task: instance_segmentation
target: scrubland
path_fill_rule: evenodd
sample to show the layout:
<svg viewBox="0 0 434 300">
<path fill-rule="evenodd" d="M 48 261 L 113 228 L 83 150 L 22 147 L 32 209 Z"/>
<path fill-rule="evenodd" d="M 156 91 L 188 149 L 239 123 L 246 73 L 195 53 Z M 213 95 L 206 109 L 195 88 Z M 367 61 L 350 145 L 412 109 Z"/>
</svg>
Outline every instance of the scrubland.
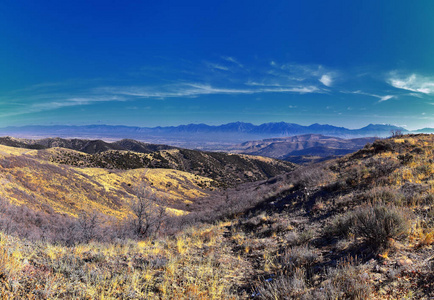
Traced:
<svg viewBox="0 0 434 300">
<path fill-rule="evenodd" d="M 125 216 L 96 215 L 88 211 L 74 215 L 27 206 L 4 199 L 0 207 L 0 295 L 6 299 L 256 299 L 431 299 L 434 295 L 434 258 L 432 247 L 434 240 L 434 135 L 405 135 L 376 141 L 357 152 L 339 159 L 297 169 L 269 180 L 243 184 L 225 190 L 209 189 L 195 201 L 184 205 L 186 214 L 178 215 L 161 212 L 158 208 L 170 202 L 153 193 L 135 194 Z M 147 206 L 143 211 L 137 208 L 141 198 Z M 52 163 L 54 171 L 68 167 Z M 109 175 L 102 169 L 102 177 Z"/>
</svg>

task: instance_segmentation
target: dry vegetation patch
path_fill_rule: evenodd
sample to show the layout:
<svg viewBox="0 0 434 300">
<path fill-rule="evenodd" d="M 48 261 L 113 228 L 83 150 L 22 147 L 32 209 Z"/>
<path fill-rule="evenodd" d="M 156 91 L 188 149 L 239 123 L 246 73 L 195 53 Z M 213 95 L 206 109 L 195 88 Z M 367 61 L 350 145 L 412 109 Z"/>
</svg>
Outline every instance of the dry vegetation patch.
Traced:
<svg viewBox="0 0 434 300">
<path fill-rule="evenodd" d="M 236 286 L 242 277 L 245 262 L 234 256 L 221 240 L 225 227 L 221 224 L 214 226 L 207 226 L 189 230 L 175 237 L 157 240 L 131 241 L 108 244 L 92 243 L 82 244 L 69 248 L 45 244 L 29 245 L 24 241 L 1 235 L 0 254 L 1 267 L 0 276 L 2 287 L 0 294 L 3 298 L 11 297 L 45 299 L 45 298 L 138 299 L 160 298 L 165 299 L 237 299 Z"/>
</svg>

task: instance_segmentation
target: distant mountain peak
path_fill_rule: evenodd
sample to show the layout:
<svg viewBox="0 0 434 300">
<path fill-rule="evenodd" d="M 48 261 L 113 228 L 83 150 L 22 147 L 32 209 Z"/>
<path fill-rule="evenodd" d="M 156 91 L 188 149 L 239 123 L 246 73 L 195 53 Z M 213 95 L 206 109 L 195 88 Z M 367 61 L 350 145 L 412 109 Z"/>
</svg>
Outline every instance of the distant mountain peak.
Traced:
<svg viewBox="0 0 434 300">
<path fill-rule="evenodd" d="M 258 125 L 240 121 L 219 125 L 209 125 L 202 123 L 196 124 L 192 123 L 185 125 L 161 127 L 139 127 L 119 125 L 97 125 L 69 126 L 65 125 L 9 127 L 0 129 L 0 135 L 6 135 L 24 138 L 43 138 L 50 137 L 96 139 L 111 140 L 132 139 L 155 144 L 166 144 L 189 148 L 202 147 L 208 144 L 216 145 L 232 143 L 239 143 L 251 140 L 286 137 L 309 134 L 319 134 L 337 137 L 349 138 L 373 136 L 384 137 L 390 136 L 392 130 L 399 130 L 404 133 L 408 131 L 401 127 L 388 124 L 371 124 L 359 129 L 350 129 L 327 124 L 316 123 L 306 126 L 294 123 L 280 122 L 271 122 Z"/>
</svg>

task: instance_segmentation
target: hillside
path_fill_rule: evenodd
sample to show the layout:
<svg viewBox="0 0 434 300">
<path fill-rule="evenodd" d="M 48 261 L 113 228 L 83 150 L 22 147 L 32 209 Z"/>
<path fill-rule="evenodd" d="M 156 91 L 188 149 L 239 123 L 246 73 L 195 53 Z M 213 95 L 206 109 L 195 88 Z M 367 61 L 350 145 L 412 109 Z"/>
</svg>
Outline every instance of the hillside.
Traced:
<svg viewBox="0 0 434 300">
<path fill-rule="evenodd" d="M 188 203 L 206 195 L 211 191 L 214 184 L 212 180 L 204 177 L 176 170 L 160 169 L 112 170 L 97 168 L 80 168 L 57 164 L 44 159 L 40 151 L 44 152 L 48 150 L 31 150 L 0 146 L 0 183 L 1 181 L 0 197 L 6 199 L 15 204 L 24 205 L 29 208 L 40 211 L 65 213 L 72 216 L 76 216 L 82 211 L 95 211 L 121 219 L 128 215 L 128 201 L 135 197 L 134 189 L 140 182 L 151 186 L 157 197 L 161 199 L 163 205 L 169 207 L 186 206 L 181 203 Z"/>
<path fill-rule="evenodd" d="M 173 169 L 191 173 L 210 178 L 215 180 L 214 184 L 225 186 L 233 186 L 240 183 L 262 180 L 293 170 L 295 165 L 288 162 L 253 156 L 230 154 L 218 152 L 208 152 L 176 148 L 164 145 L 149 144 L 126 139 L 110 143 L 99 140 L 49 138 L 40 140 L 19 139 L 8 137 L 0 138 L 0 144 L 21 148 L 34 149 L 47 149 L 37 153 L 38 157 L 53 162 L 75 166 L 127 170 L 141 168 L 160 168 Z"/>
<path fill-rule="evenodd" d="M 349 139 L 345 139 L 317 134 L 308 134 L 289 137 L 277 138 L 245 142 L 228 149 L 235 153 L 242 153 L 262 156 L 286 160 L 293 162 L 299 161 L 305 156 L 312 156 L 325 159 L 328 158 L 333 158 L 354 152 L 364 147 L 367 143 L 371 143 L 378 138 L 373 137 Z"/>
<path fill-rule="evenodd" d="M 142 299 L 146 298 L 169 299 L 427 299 L 434 297 L 434 278 L 432 249 L 434 241 L 433 197 L 434 187 L 434 135 L 404 135 L 371 143 L 355 153 L 320 164 L 307 166 L 265 181 L 249 182 L 221 192 L 217 191 L 191 204 L 195 212 L 165 222 L 158 235 L 133 239 L 117 238 L 112 240 L 95 237 L 89 242 L 73 241 L 69 244 L 42 244 L 35 253 L 32 241 L 2 233 L 0 243 L 2 295 L 17 295 L 23 298 L 119 298 Z M 30 155 L 38 151 L 4 147 L 1 153 L 13 151 L 15 156 Z M 1 228 L 5 233 L 5 224 L 0 222 Z M 58 165 L 60 169 L 72 167 Z"/>
<path fill-rule="evenodd" d="M 257 272 L 258 284 L 254 289 L 258 299 L 399 299 L 403 298 L 428 299 L 434 296 L 434 280 L 432 248 L 434 240 L 434 227 L 432 194 L 434 190 L 433 147 L 434 135 L 406 135 L 386 140 L 378 140 L 355 153 L 324 164 L 299 169 L 284 179 L 290 185 L 250 210 L 250 218 L 233 224 L 234 235 L 243 237 L 241 242 L 237 241 L 240 251 L 249 248 L 243 256 L 251 262 L 261 266 Z"/>
<path fill-rule="evenodd" d="M 162 150 L 174 149 L 174 147 L 163 145 L 150 144 L 128 139 L 125 139 L 111 143 L 100 140 L 73 139 L 51 138 L 47 138 L 38 140 L 26 139 L 21 139 L 9 137 L 0 137 L 0 145 L 23 148 L 34 149 L 43 149 L 56 147 L 69 149 L 91 154 L 101 153 L 102 152 L 112 150 L 123 150 L 144 153 L 149 153 Z"/>
<path fill-rule="evenodd" d="M 214 180 L 216 185 L 227 186 L 233 186 L 240 183 L 257 181 L 273 177 L 280 174 L 291 171 L 295 168 L 295 165 L 289 162 L 260 157 L 212 152 L 204 152 L 193 150 L 183 149 L 163 150 L 145 154 L 126 151 L 118 151 L 112 150 L 94 154 L 90 154 L 58 148 L 54 148 L 39 152 L 39 156 L 54 162 L 70 165 L 84 167 L 95 167 L 113 169 L 159 168 L 174 169 L 210 178 Z"/>
</svg>

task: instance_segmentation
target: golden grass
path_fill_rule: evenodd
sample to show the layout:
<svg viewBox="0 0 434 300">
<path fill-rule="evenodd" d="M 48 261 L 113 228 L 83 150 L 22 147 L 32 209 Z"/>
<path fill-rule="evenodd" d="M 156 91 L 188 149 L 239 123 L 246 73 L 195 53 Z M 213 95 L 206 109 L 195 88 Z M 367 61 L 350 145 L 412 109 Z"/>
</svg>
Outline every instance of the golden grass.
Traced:
<svg viewBox="0 0 434 300">
<path fill-rule="evenodd" d="M 175 215 L 183 215 L 184 211 L 170 207 L 171 204 L 184 203 L 191 203 L 197 199 L 208 195 L 211 190 L 212 180 L 207 178 L 180 171 L 165 169 L 138 169 L 123 171 L 94 168 L 83 168 L 61 165 L 45 160 L 50 157 L 45 154 L 49 152 L 53 154 L 64 149 L 58 148 L 43 150 L 32 150 L 9 147 L 0 145 L 0 197 L 4 197 L 13 203 L 26 206 L 36 210 L 45 210 L 49 209 L 75 217 L 82 211 L 90 212 L 95 211 L 121 219 L 125 218 L 129 213 L 128 203 L 134 196 L 134 187 L 144 183 L 150 186 L 157 197 L 164 199 L 167 206 L 167 213 Z"/>
<path fill-rule="evenodd" d="M 33 245 L 0 233 L 0 296 L 5 299 L 12 297 L 23 299 L 67 298 L 96 299 L 230 299 L 238 298 L 230 289 L 238 283 L 243 273 L 242 262 L 233 256 L 229 247 L 221 243 L 222 235 L 225 228 L 223 224 L 204 226 L 195 230 L 189 230 L 175 237 L 154 241 L 129 241 L 122 244 L 103 244 L 93 243 L 80 245 L 70 248 L 41 243 Z M 211 234 L 214 238 L 210 239 Z"/>
<path fill-rule="evenodd" d="M 36 151 L 34 150 L 26 149 L 22 148 L 8 147 L 9 146 L 0 145 L 0 157 L 5 157 L 15 155 L 21 155 L 25 154 Z"/>
</svg>

